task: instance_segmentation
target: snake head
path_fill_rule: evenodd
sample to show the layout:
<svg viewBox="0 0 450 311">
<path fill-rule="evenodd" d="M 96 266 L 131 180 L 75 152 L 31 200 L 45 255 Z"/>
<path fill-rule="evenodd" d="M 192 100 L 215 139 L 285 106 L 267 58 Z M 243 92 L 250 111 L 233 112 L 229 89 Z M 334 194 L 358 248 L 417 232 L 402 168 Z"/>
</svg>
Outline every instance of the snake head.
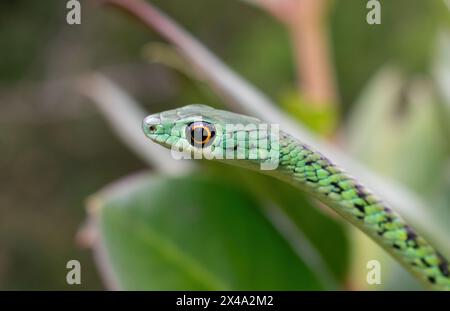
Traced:
<svg viewBox="0 0 450 311">
<path fill-rule="evenodd" d="M 271 155 L 270 151 L 278 157 L 278 150 L 273 150 L 271 143 L 261 144 L 268 141 L 269 135 L 267 130 L 261 130 L 262 123 L 258 119 L 239 114 L 212 108 L 208 106 L 196 104 L 147 116 L 143 121 L 142 127 L 145 135 L 153 141 L 165 147 L 170 149 L 174 152 L 192 156 L 196 159 L 201 158 L 221 160 L 225 159 L 252 160 L 257 163 Z M 175 158 L 179 157 L 172 153 Z"/>
<path fill-rule="evenodd" d="M 195 104 L 147 116 L 143 121 L 142 128 L 145 135 L 153 141 L 169 149 L 190 153 L 197 152 L 207 153 L 212 151 L 217 144 L 216 138 L 221 135 L 222 131 L 220 126 L 221 120 L 216 116 L 215 109 L 204 105 Z"/>
</svg>

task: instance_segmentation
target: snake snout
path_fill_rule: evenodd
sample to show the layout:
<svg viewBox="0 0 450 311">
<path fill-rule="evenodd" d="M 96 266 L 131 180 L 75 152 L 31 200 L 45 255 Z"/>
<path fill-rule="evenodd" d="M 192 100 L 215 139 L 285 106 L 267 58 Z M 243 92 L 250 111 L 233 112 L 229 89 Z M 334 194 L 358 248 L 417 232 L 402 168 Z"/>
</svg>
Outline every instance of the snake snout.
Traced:
<svg viewBox="0 0 450 311">
<path fill-rule="evenodd" d="M 152 134 L 153 134 L 157 131 L 158 125 L 160 125 L 161 120 L 160 119 L 158 115 L 149 115 L 143 120 L 142 127 L 144 131 L 147 135 Z"/>
</svg>

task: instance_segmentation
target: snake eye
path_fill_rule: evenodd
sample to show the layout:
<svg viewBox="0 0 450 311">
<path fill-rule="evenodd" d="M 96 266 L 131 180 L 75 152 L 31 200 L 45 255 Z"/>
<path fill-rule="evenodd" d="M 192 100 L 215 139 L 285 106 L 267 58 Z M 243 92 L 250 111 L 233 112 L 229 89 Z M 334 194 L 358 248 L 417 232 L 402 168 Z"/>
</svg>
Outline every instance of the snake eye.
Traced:
<svg viewBox="0 0 450 311">
<path fill-rule="evenodd" d="M 212 124 L 202 121 L 194 122 L 189 125 L 186 129 L 186 137 L 194 147 L 205 147 L 212 143 L 213 139 L 215 136 L 215 128 Z"/>
</svg>

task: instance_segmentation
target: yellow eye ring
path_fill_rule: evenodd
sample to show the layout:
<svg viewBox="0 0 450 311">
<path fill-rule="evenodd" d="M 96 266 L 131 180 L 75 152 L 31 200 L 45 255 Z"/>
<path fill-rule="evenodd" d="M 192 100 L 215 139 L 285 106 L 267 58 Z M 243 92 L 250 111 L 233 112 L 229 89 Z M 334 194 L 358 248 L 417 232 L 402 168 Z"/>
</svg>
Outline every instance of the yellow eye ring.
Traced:
<svg viewBox="0 0 450 311">
<path fill-rule="evenodd" d="M 196 147 L 204 147 L 210 144 L 215 135 L 215 129 L 213 125 L 209 123 L 205 122 L 193 122 L 187 127 L 186 132 L 186 136 L 189 140 L 191 144 Z"/>
<path fill-rule="evenodd" d="M 194 135 L 193 134 L 193 139 L 195 143 L 202 144 L 204 144 L 208 142 L 211 138 L 211 131 L 207 126 L 203 125 L 196 125 L 192 127 L 191 130 L 194 134 L 197 129 L 202 129 L 202 131 L 206 131 L 207 134 L 205 139 L 203 134 L 202 136 L 202 140 L 200 141 L 196 140 L 196 136 Z"/>
</svg>

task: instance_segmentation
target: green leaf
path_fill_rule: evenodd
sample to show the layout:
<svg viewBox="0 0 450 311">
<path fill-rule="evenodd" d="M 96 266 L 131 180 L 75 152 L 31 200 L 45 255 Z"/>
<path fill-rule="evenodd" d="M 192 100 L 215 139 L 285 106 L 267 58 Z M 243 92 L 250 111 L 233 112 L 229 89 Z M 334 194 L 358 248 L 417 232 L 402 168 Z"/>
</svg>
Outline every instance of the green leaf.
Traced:
<svg viewBox="0 0 450 311">
<path fill-rule="evenodd" d="M 340 219 L 336 220 L 333 213 L 327 215 L 331 210 L 325 207 L 321 209 L 319 204 L 310 200 L 306 194 L 283 181 L 251 171 L 212 162 L 207 162 L 208 172 L 214 170 L 214 174 L 230 181 L 239 180 L 240 184 L 252 192 L 262 205 L 269 205 L 283 214 L 289 219 L 290 224 L 284 222 L 282 230 L 291 231 L 290 238 L 302 249 L 301 256 L 321 279 L 331 289 L 336 289 L 336 285 L 345 283 L 349 267 L 350 245 L 345 226 Z M 286 228 L 289 224 L 292 228 Z"/>
<path fill-rule="evenodd" d="M 331 210 L 317 202 L 311 201 L 308 196 L 292 186 L 277 180 L 266 180 L 265 190 L 271 188 L 271 191 L 266 191 L 266 195 L 271 197 L 283 211 L 290 218 L 294 224 L 304 235 L 317 251 L 327 269 L 335 279 L 340 281 L 341 284 L 345 283 L 349 266 L 350 258 L 350 245 L 344 221 L 334 214 Z"/>
<path fill-rule="evenodd" d="M 229 183 L 206 176 L 195 175 L 176 178 L 145 176 L 130 178 L 95 195 L 91 202 L 95 202 L 95 214 L 108 264 L 112 269 L 113 277 L 118 280 L 120 288 L 128 290 L 219 290 L 223 289 L 240 290 L 312 290 L 323 289 L 319 280 L 293 250 L 290 245 L 270 223 L 258 205 L 258 201 L 242 190 L 239 185 Z"/>
</svg>

